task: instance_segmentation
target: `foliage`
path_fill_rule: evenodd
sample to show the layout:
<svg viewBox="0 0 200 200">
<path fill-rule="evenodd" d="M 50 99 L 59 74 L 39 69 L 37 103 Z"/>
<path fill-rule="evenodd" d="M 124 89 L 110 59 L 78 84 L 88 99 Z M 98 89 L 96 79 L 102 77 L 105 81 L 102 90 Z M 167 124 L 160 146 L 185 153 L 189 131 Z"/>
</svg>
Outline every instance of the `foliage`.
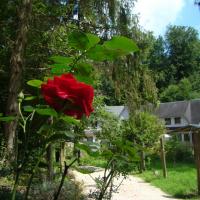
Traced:
<svg viewBox="0 0 200 200">
<path fill-rule="evenodd" d="M 160 94 L 160 98 L 162 102 L 168 102 L 184 100 L 188 100 L 193 99 L 199 97 L 199 93 L 198 95 L 194 90 L 193 91 L 192 84 L 189 79 L 185 78 L 183 80 L 182 78 L 178 84 L 174 84 L 170 85 Z"/>
<path fill-rule="evenodd" d="M 166 152 L 166 159 L 170 162 L 172 162 L 173 161 L 175 165 L 177 162 L 181 162 L 190 163 L 194 162 L 194 157 L 192 147 L 189 147 L 188 144 L 186 144 L 180 141 L 178 141 L 177 137 L 173 136 L 169 141 L 167 141 L 165 146 Z"/>
<path fill-rule="evenodd" d="M 92 160 L 95 159 L 99 159 L 103 161 L 105 169 L 103 178 L 97 180 L 97 189 L 96 193 L 97 197 L 95 198 L 99 199 L 107 198 L 108 193 L 108 187 L 112 192 L 112 183 L 114 178 L 120 175 L 126 176 L 130 171 L 132 171 L 135 166 L 135 164 L 138 160 L 138 154 L 137 146 L 132 142 L 128 140 L 125 136 L 125 126 L 127 125 L 109 113 L 104 110 L 106 109 L 100 106 L 96 112 L 91 120 L 94 121 L 96 116 L 100 125 L 101 129 L 97 134 L 97 136 L 100 141 L 100 147 L 99 151 L 92 152 L 91 150 L 82 145 L 77 146 L 89 154 L 91 161 L 88 163 L 93 163 Z M 95 162 L 95 164 L 99 164 L 99 162 Z"/>
<path fill-rule="evenodd" d="M 159 137 L 165 133 L 165 128 L 163 123 L 155 116 L 146 112 L 140 112 L 136 114 L 134 119 L 128 122 L 127 123 L 127 137 L 131 140 L 140 145 L 142 145 L 144 146 L 144 150 L 148 150 L 148 151 L 153 148 L 155 148 L 155 144 L 159 141 Z"/>
<path fill-rule="evenodd" d="M 83 194 L 83 189 L 81 184 L 72 180 L 68 179 L 65 183 L 59 197 L 60 200 L 64 199 L 71 200 L 84 200 L 85 198 Z M 52 198 L 58 187 L 58 183 L 57 182 L 53 183 L 49 182 L 45 182 L 41 185 L 34 185 L 30 193 L 30 199 L 36 199 L 40 200 L 47 199 L 52 199 Z"/>
<path fill-rule="evenodd" d="M 81 165 L 92 166 L 104 168 L 106 167 L 106 160 L 104 160 L 101 156 L 97 157 L 93 157 L 86 154 L 82 156 L 81 161 Z"/>
<path fill-rule="evenodd" d="M 70 116 L 65 117 L 61 112 L 56 112 L 55 110 L 44 104 L 43 100 L 40 95 L 32 96 L 29 95 L 25 98 L 23 93 L 21 92 L 18 99 L 19 115 L 19 123 L 21 127 L 20 131 L 21 133 L 17 139 L 21 142 L 18 145 L 17 160 L 17 164 L 15 167 L 16 177 L 11 199 L 14 199 L 19 181 L 20 175 L 30 168 L 30 176 L 25 198 L 27 199 L 33 177 L 38 169 L 46 150 L 54 143 L 64 141 L 73 141 L 80 148 L 86 150 L 90 147 L 78 144 L 80 137 L 79 135 L 83 127 L 79 126 L 78 121 L 74 120 Z M 101 44 L 97 44 L 100 40 L 98 36 L 91 34 L 86 34 L 75 27 L 69 34 L 67 38 L 67 42 L 69 46 L 69 50 L 74 52 L 69 57 L 58 55 L 50 57 L 54 63 L 54 67 L 47 76 L 50 77 L 68 72 L 73 73 L 79 81 L 88 83 L 92 80 L 90 75 L 93 73 L 93 66 L 90 64 L 92 60 L 98 61 L 105 60 L 113 60 L 120 56 L 124 56 L 132 52 L 138 51 L 137 45 L 130 39 L 120 36 L 116 36 L 108 41 L 106 41 Z M 45 77 L 43 81 L 35 79 L 28 81 L 28 85 L 35 88 L 38 94 L 41 86 L 46 79 Z M 65 163 L 65 168 L 60 185 L 55 197 L 56 199 L 60 193 L 66 174 L 67 176 L 68 168 L 78 159 L 76 158 L 71 164 L 67 165 Z M 65 122 L 66 126 L 65 128 L 59 129 L 58 127 L 61 122 Z M 6 116 L 1 116 L 1 121 L 12 120 Z M 129 43 L 125 46 L 122 45 L 118 46 L 122 42 Z M 37 146 L 37 150 L 34 148 L 36 147 L 33 141 L 36 141 Z M 48 165 L 53 162 L 50 159 L 47 164 Z M 99 55 L 101 55 L 101 59 L 99 59 Z M 55 92 L 59 92 L 57 89 Z M 94 153 L 90 154 L 94 156 Z"/>
<path fill-rule="evenodd" d="M 191 77 L 195 76 L 195 74 L 199 72 L 199 57 L 200 59 L 199 47 L 200 43 L 197 30 L 191 27 L 177 26 L 169 26 L 166 32 L 165 37 L 159 37 L 153 42 L 153 46 L 150 50 L 149 59 L 149 67 L 155 72 L 156 84 L 159 89 L 159 92 L 161 92 L 161 101 L 181 100 L 185 100 L 189 98 L 199 97 L 199 95 L 196 91 L 199 89 L 193 87 L 193 81 Z M 189 79 L 190 83 L 188 81 L 188 87 L 185 79 Z M 188 93 L 194 93 L 190 96 L 188 96 Z M 176 92 L 179 93 L 177 97 L 175 94 Z M 184 93 L 186 89 L 186 95 Z M 197 81 L 199 79 L 194 79 Z M 177 87 L 177 83 L 179 87 L 181 88 Z"/>
</svg>

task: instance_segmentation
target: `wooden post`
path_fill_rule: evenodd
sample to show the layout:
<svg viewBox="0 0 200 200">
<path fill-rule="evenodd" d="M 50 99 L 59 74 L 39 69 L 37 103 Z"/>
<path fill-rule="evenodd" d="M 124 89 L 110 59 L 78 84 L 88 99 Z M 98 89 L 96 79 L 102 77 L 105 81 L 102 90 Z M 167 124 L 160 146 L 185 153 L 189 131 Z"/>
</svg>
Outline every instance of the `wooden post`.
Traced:
<svg viewBox="0 0 200 200">
<path fill-rule="evenodd" d="M 65 142 L 61 142 L 60 155 L 60 162 L 61 172 L 62 174 L 65 166 Z"/>
<path fill-rule="evenodd" d="M 52 182 L 54 177 L 54 159 L 55 157 L 54 146 L 51 142 L 51 144 L 49 144 L 46 150 L 46 154 L 47 166 L 47 177 L 48 181 Z M 53 116 L 49 117 L 47 123 L 51 125 L 53 124 L 53 117 L 51 117 Z"/>
<path fill-rule="evenodd" d="M 54 147 L 53 144 L 49 144 L 48 148 L 47 149 L 47 156 L 46 154 L 47 158 L 46 156 L 47 160 L 47 166 L 48 164 L 47 169 L 47 177 L 48 181 L 51 181 L 49 182 L 53 181 L 54 173 L 54 153 L 55 155 L 54 151 Z"/>
<path fill-rule="evenodd" d="M 193 132 L 193 137 L 194 153 L 195 160 L 197 172 L 197 181 L 198 191 L 198 195 L 200 195 L 200 134 L 199 132 L 195 132 L 194 134 Z"/>
<path fill-rule="evenodd" d="M 160 139 L 161 153 L 160 151 L 161 155 L 161 159 L 163 170 L 163 177 L 166 178 L 167 178 L 167 173 L 166 160 L 165 156 L 164 141 L 163 137 L 162 135 Z"/>
<path fill-rule="evenodd" d="M 141 152 L 140 153 L 140 167 L 141 173 L 146 170 L 145 157 L 144 146 L 144 142 L 142 145 L 143 148 Z"/>
</svg>

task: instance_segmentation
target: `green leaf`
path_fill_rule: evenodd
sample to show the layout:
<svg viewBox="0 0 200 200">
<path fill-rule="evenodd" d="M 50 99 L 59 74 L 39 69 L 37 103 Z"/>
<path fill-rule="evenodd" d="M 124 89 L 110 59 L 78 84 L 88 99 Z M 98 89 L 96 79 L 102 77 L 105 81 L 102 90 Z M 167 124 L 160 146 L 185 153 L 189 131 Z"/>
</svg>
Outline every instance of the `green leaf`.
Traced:
<svg viewBox="0 0 200 200">
<path fill-rule="evenodd" d="M 84 76 L 89 76 L 93 70 L 93 66 L 87 63 L 78 63 L 74 69 L 76 74 L 77 71 L 77 74 L 80 74 Z"/>
<path fill-rule="evenodd" d="M 4 117 L 0 117 L 0 121 L 7 122 L 15 120 L 16 117 L 14 116 L 6 116 Z"/>
<path fill-rule="evenodd" d="M 88 49 L 94 46 L 100 42 L 100 38 L 97 36 L 93 34 L 88 33 L 86 34 L 89 41 L 89 44 L 87 46 Z"/>
<path fill-rule="evenodd" d="M 44 83 L 40 80 L 38 80 L 34 79 L 36 80 L 31 80 L 27 82 L 27 84 L 33 87 L 40 88 L 42 83 Z"/>
<path fill-rule="evenodd" d="M 106 46 L 100 45 L 96 45 L 96 46 L 92 48 L 87 52 L 86 56 L 90 59 L 95 60 L 93 61 L 98 61 L 113 60 L 117 58 L 118 56 L 116 55 L 116 51 L 110 50 L 105 47 Z"/>
<path fill-rule="evenodd" d="M 80 120 L 78 120 L 72 117 L 68 116 L 61 116 L 60 119 L 70 124 L 73 124 L 78 125 L 80 122 Z"/>
<path fill-rule="evenodd" d="M 49 131 L 52 127 L 52 125 L 48 124 L 43 124 L 39 129 L 37 132 L 39 134 L 41 134 L 43 132 L 47 132 L 48 129 Z"/>
<path fill-rule="evenodd" d="M 51 136 L 44 142 L 47 144 L 51 142 L 56 142 L 57 141 L 64 140 L 69 142 L 72 141 L 72 137 L 68 136 L 70 135 L 64 134 L 55 134 Z"/>
<path fill-rule="evenodd" d="M 71 70 L 71 68 L 72 67 L 68 66 L 61 64 L 55 64 L 52 66 L 51 73 L 53 74 L 60 75 L 64 73 L 70 72 Z"/>
<path fill-rule="evenodd" d="M 3 113 L 0 113 L 0 117 L 4 116 L 3 115 Z"/>
<path fill-rule="evenodd" d="M 102 151 L 101 155 L 106 158 L 109 159 L 112 157 L 113 157 L 113 152 L 111 150 L 107 149 L 106 149 Z"/>
<path fill-rule="evenodd" d="M 87 151 L 87 154 L 93 157 L 97 157 L 101 154 L 99 152 L 95 151 L 96 152 L 92 151 L 92 150 L 89 145 L 87 145 L 83 143 L 80 143 L 76 144 L 76 148 L 77 146 L 78 148 L 85 151 L 86 153 Z"/>
<path fill-rule="evenodd" d="M 106 48 L 114 50 L 117 50 L 123 54 L 127 54 L 138 51 L 139 50 L 135 42 L 131 39 L 127 38 L 123 36 L 115 36 L 109 41 L 104 42 L 104 44 L 103 44 Z"/>
<path fill-rule="evenodd" d="M 24 100 L 28 101 L 33 100 L 37 98 L 37 96 L 29 96 L 24 99 Z"/>
<path fill-rule="evenodd" d="M 77 74 L 78 75 L 75 74 L 76 79 L 81 82 L 83 82 L 90 85 L 93 85 L 93 79 L 90 77 L 84 76 Z"/>
<path fill-rule="evenodd" d="M 33 112 L 35 108 L 34 108 L 31 106 L 24 106 L 23 108 L 25 112 Z"/>
<path fill-rule="evenodd" d="M 82 32 L 78 31 L 74 31 L 69 35 L 68 39 L 69 45 L 70 46 L 76 49 L 81 50 L 86 50 L 89 44 L 89 40 L 86 34 Z"/>
<path fill-rule="evenodd" d="M 49 59 L 53 61 L 55 63 L 59 64 L 63 64 L 67 66 L 68 65 L 72 63 L 73 63 L 73 58 L 61 56 L 51 56 Z"/>
<path fill-rule="evenodd" d="M 36 111 L 39 115 L 44 115 L 57 117 L 58 115 L 56 111 L 54 109 L 50 108 L 37 108 Z"/>
</svg>

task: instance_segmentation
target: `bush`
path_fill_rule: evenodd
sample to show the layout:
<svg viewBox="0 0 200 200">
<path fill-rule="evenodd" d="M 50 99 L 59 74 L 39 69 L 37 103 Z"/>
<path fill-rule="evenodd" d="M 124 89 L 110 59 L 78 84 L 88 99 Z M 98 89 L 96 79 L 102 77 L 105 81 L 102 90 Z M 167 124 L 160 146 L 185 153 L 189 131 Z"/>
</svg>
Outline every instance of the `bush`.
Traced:
<svg viewBox="0 0 200 200">
<path fill-rule="evenodd" d="M 54 195 L 57 191 L 59 186 L 59 181 L 55 183 L 46 182 L 40 185 L 34 186 L 33 187 L 30 193 L 30 199 L 33 200 L 37 199 L 38 200 L 45 200 L 43 199 L 49 200 L 53 199 Z M 82 192 L 83 192 L 82 186 L 79 182 L 75 182 L 71 180 L 67 179 L 69 180 L 66 180 L 62 188 L 61 192 L 59 196 L 59 200 L 84 200 L 85 198 Z"/>
<path fill-rule="evenodd" d="M 178 141 L 174 138 L 172 139 L 166 143 L 166 157 L 168 161 L 181 162 L 190 162 L 190 163 L 194 161 L 193 149 L 186 144 L 182 142 Z"/>
<path fill-rule="evenodd" d="M 81 161 L 81 165 L 87 165 L 91 166 L 100 167 L 104 168 L 106 165 L 106 160 L 103 158 L 99 156 L 100 157 L 95 157 L 95 158 L 90 156 L 86 154 L 84 154 L 81 158 L 80 163 Z"/>
</svg>

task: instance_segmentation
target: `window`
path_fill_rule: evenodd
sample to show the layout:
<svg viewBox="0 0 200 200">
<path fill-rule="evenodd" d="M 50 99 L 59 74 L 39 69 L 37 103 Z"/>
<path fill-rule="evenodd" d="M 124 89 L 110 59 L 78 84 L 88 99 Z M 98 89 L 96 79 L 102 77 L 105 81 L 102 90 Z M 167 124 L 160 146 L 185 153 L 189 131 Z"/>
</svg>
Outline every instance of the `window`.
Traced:
<svg viewBox="0 0 200 200">
<path fill-rule="evenodd" d="M 167 125 L 171 125 L 171 118 L 165 118 L 165 124 Z"/>
<path fill-rule="evenodd" d="M 93 137 L 87 137 L 87 141 L 89 142 L 93 142 Z"/>
<path fill-rule="evenodd" d="M 190 135 L 188 134 L 184 134 L 184 141 L 188 141 L 186 142 L 190 141 Z"/>
<path fill-rule="evenodd" d="M 181 124 L 181 118 L 180 117 L 176 117 L 175 119 L 174 117 L 175 124 Z"/>
</svg>

